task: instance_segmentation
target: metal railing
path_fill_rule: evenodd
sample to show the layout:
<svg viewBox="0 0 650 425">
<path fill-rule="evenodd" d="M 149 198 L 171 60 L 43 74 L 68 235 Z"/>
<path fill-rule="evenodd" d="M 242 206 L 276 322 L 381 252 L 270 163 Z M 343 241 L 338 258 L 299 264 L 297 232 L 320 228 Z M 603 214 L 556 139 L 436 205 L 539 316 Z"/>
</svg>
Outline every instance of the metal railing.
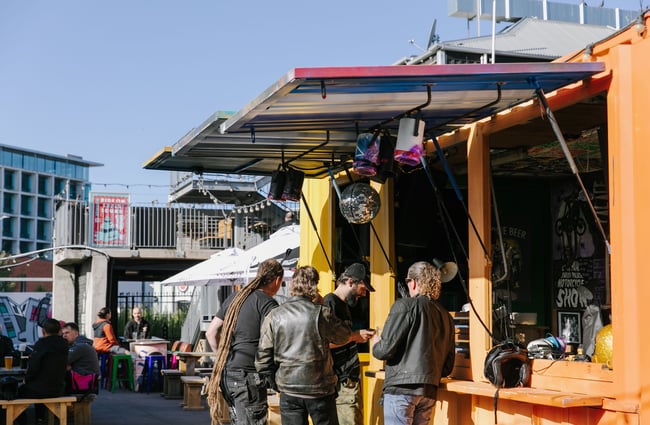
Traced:
<svg viewBox="0 0 650 425">
<path fill-rule="evenodd" d="M 109 248 L 153 248 L 187 250 L 192 249 L 222 249 L 234 246 L 234 220 L 227 211 L 219 208 L 197 208 L 179 205 L 163 206 L 146 206 L 126 205 L 119 203 L 105 203 L 92 205 L 86 202 L 74 201 L 62 201 L 56 206 L 53 243 L 54 247 L 70 245 L 82 245 Z"/>
</svg>

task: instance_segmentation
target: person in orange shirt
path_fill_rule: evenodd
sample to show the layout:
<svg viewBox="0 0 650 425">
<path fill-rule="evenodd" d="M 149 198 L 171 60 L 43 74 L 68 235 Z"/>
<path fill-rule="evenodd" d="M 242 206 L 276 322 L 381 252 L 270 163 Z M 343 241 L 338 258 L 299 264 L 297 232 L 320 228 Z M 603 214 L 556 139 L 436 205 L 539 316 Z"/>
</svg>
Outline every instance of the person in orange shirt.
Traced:
<svg viewBox="0 0 650 425">
<path fill-rule="evenodd" d="M 92 325 L 93 331 L 93 346 L 98 353 L 127 354 L 131 354 L 128 350 L 121 346 L 116 336 L 113 328 L 110 322 L 111 316 L 111 310 L 107 307 L 102 307 L 97 314 L 98 320 Z"/>
</svg>

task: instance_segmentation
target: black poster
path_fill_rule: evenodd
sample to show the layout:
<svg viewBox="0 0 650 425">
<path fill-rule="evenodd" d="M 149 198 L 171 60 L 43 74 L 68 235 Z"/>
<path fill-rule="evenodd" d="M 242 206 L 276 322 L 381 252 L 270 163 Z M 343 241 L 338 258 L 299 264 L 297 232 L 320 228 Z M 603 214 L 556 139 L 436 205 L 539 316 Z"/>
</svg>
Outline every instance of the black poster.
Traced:
<svg viewBox="0 0 650 425">
<path fill-rule="evenodd" d="M 589 304 L 600 305 L 609 303 L 606 285 L 606 253 L 605 244 L 598 228 L 596 220 L 585 196 L 589 196 L 593 203 L 602 210 L 602 204 L 607 205 L 607 199 L 602 199 L 604 183 L 596 177 L 584 179 L 588 194 L 583 193 L 575 180 L 568 180 L 556 186 L 552 192 L 551 210 L 553 229 L 552 245 L 553 249 L 553 303 L 558 315 L 558 335 L 562 332 L 569 333 L 568 328 L 576 326 L 570 323 L 581 315 Z M 602 225 L 607 228 L 606 215 L 603 215 Z M 578 315 L 569 314 L 578 312 Z M 571 340 L 576 337 L 572 334 Z"/>
</svg>

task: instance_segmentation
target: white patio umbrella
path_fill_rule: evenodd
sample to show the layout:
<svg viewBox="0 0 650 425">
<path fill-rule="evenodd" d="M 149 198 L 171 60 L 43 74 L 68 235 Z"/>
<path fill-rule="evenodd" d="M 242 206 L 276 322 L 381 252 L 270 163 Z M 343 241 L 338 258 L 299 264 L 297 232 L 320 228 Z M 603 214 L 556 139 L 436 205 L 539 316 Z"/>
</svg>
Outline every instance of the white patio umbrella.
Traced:
<svg viewBox="0 0 650 425">
<path fill-rule="evenodd" d="M 168 278 L 161 282 L 162 285 L 171 286 L 187 285 L 192 286 L 219 285 L 225 286 L 233 284 L 226 280 L 221 280 L 217 277 L 217 273 L 234 264 L 245 251 L 237 248 L 228 248 L 214 254 L 208 259 Z"/>
<path fill-rule="evenodd" d="M 298 260 L 300 240 L 299 225 L 292 225 L 281 228 L 271 235 L 269 239 L 247 250 L 242 255 L 238 256 L 236 261 L 216 274 L 217 278 L 223 280 L 232 282 L 233 285 L 244 285 L 251 281 L 256 275 L 259 264 L 265 260 L 273 258 L 279 261 L 285 269 L 285 279 L 290 279 L 292 275 Z"/>
</svg>

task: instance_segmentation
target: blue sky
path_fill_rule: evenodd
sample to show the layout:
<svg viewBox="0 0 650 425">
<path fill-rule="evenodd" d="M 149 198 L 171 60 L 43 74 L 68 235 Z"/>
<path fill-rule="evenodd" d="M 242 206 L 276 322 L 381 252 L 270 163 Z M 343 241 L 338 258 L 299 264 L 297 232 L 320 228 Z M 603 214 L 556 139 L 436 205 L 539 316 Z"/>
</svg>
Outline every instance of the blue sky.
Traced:
<svg viewBox="0 0 650 425">
<path fill-rule="evenodd" d="M 377 65 L 389 65 L 403 57 L 421 53 L 418 46 L 425 47 L 433 20 L 437 18 L 437 32 L 443 41 L 476 35 L 476 27 L 463 19 L 448 17 L 446 0 L 411 0 L 407 3 L 382 0 L 330 0 L 323 2 L 288 0 L 271 1 L 175 0 L 57 0 L 1 0 L 0 5 L 0 143 L 62 155 L 70 153 L 105 165 L 91 170 L 93 190 L 101 192 L 130 192 L 134 202 L 166 201 L 169 181 L 168 172 L 142 170 L 142 164 L 163 147 L 171 145 L 217 110 L 238 110 L 294 67 Z M 639 8 L 639 0 L 610 0 L 604 6 L 635 10 Z M 482 21 L 481 30 L 485 36 L 491 27 L 489 21 Z"/>
</svg>

